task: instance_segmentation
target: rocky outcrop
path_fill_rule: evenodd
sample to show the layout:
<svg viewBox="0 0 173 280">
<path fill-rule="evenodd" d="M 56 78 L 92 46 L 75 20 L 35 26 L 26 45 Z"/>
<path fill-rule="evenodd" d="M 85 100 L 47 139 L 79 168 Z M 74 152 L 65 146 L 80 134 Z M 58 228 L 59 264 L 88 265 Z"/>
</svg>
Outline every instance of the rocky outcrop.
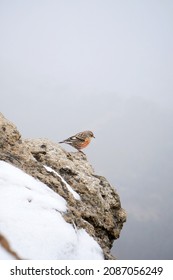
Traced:
<svg viewBox="0 0 173 280">
<path fill-rule="evenodd" d="M 123 224 L 126 220 L 126 216 L 125 212 L 121 207 L 120 199 L 116 191 L 103 176 L 97 175 L 87 160 L 86 155 L 79 152 L 74 152 L 70 153 L 65 151 L 60 145 L 47 139 L 31 139 L 23 140 L 15 125 L 6 119 L 0 113 L 0 159 L 10 163 L 21 169 L 44 183 L 64 198 L 65 198 L 68 204 L 68 210 L 63 216 L 66 221 L 73 224 L 76 228 L 84 228 L 99 244 L 103 250 L 105 259 L 112 259 L 114 258 L 110 253 L 113 241 L 119 237 Z M 69 191 L 68 184 L 75 192 L 79 194 L 80 199 L 76 199 L 72 191 Z"/>
</svg>

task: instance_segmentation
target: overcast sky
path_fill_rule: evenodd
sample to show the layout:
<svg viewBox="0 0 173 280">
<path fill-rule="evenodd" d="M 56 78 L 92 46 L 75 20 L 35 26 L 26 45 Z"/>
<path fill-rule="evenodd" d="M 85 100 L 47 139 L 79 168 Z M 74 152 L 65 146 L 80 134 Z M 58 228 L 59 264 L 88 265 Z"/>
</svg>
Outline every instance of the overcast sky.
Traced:
<svg viewBox="0 0 173 280">
<path fill-rule="evenodd" d="M 126 209 L 128 217 L 119 240 L 115 242 L 113 252 L 120 259 L 173 259 L 173 226 L 172 222 L 173 188 L 173 78 L 173 0 L 167 0 L 89 0 L 85 1 L 79 0 L 0 0 L 0 89 L 1 111 L 5 116 L 16 124 L 24 138 L 44 137 L 55 141 L 59 141 L 81 131 L 88 129 L 93 131 L 96 137 L 91 144 L 85 151 L 89 160 L 97 173 L 106 177 L 117 190 L 121 197 L 122 207 Z M 64 145 L 69 151 L 74 149 Z"/>
</svg>

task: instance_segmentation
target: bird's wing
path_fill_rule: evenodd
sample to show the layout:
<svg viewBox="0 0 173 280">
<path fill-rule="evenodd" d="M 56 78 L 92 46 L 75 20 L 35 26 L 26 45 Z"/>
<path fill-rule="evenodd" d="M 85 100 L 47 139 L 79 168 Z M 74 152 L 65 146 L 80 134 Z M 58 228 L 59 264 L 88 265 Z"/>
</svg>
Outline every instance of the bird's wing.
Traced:
<svg viewBox="0 0 173 280">
<path fill-rule="evenodd" d="M 77 134 L 74 136 L 74 137 L 79 140 L 81 141 L 85 141 L 86 137 L 87 136 L 82 133 L 82 132 Z"/>
</svg>

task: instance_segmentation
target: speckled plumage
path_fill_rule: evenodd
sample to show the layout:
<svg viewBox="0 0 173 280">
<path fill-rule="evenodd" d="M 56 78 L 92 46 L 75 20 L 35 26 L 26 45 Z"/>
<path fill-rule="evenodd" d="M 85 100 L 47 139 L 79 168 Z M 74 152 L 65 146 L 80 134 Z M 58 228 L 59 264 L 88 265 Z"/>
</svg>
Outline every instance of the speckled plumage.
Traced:
<svg viewBox="0 0 173 280">
<path fill-rule="evenodd" d="M 83 149 L 88 146 L 92 138 L 96 138 L 95 137 L 92 131 L 86 131 L 78 133 L 77 134 L 66 139 L 58 143 L 63 143 L 68 144 L 72 146 L 78 150 L 78 151 L 82 151 L 80 150 Z"/>
</svg>

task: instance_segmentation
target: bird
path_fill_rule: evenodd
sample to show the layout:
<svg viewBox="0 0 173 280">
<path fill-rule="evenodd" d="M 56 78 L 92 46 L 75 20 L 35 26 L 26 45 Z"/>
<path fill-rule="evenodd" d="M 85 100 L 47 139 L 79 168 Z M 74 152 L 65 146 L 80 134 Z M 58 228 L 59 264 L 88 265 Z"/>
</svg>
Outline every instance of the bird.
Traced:
<svg viewBox="0 0 173 280">
<path fill-rule="evenodd" d="M 84 153 L 80 150 L 86 148 L 89 144 L 90 143 L 92 138 L 96 138 L 95 137 L 92 131 L 82 131 L 84 132 L 80 132 L 64 140 L 59 142 L 60 144 L 63 143 L 71 145 L 73 147 L 78 150 L 78 151 Z"/>
</svg>

